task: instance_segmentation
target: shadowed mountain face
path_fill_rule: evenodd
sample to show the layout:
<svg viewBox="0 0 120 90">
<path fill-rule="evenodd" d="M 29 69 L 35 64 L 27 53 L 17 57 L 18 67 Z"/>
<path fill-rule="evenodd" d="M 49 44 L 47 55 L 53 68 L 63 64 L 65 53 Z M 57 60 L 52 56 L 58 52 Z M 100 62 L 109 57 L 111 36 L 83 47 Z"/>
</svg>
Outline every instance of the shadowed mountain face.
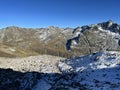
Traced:
<svg viewBox="0 0 120 90">
<path fill-rule="evenodd" d="M 103 50 L 110 50 L 114 51 L 115 50 L 119 51 L 120 49 L 119 45 L 120 39 L 120 34 L 119 36 L 120 30 L 120 25 L 119 25 L 115 23 L 110 20 L 110 21 L 105 22 L 96 24 L 94 25 L 88 25 L 80 27 L 74 28 L 76 29 L 68 28 L 61 28 L 50 26 L 52 27 L 44 28 L 38 28 L 34 29 L 30 28 L 22 28 L 13 26 L 1 29 L 0 32 L 0 56 L 7 57 L 22 57 L 41 54 L 46 54 L 64 57 L 69 57 L 72 55 L 77 56 L 85 54 L 87 54 Z"/>
</svg>

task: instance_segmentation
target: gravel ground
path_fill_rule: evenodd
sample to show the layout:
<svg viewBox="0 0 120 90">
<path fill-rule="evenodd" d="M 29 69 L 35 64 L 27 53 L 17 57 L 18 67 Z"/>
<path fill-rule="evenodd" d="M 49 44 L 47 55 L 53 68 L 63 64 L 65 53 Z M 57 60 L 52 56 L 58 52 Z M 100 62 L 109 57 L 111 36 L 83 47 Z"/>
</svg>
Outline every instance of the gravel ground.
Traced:
<svg viewBox="0 0 120 90">
<path fill-rule="evenodd" d="M 65 59 L 63 58 L 54 56 L 46 55 L 41 55 L 37 56 L 32 56 L 25 58 L 2 58 L 1 56 L 0 61 L 0 68 L 4 68 L 5 69 L 9 68 L 14 70 L 17 71 L 25 72 L 30 71 L 34 71 L 48 73 L 59 73 L 59 71 L 56 65 L 56 62 L 57 64 L 58 60 Z"/>
</svg>

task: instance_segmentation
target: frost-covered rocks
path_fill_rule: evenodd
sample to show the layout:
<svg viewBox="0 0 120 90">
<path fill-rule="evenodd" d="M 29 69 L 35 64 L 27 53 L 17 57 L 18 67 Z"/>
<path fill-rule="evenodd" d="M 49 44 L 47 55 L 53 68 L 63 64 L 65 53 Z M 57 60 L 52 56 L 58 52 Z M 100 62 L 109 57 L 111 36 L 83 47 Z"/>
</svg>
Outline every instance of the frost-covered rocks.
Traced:
<svg viewBox="0 0 120 90">
<path fill-rule="evenodd" d="M 74 78 L 73 80 L 75 80 L 79 82 L 80 84 L 85 85 L 90 89 L 94 90 L 98 89 L 96 90 L 102 90 L 100 89 L 107 90 L 119 90 L 120 86 L 120 77 L 119 79 L 120 75 L 120 52 L 114 52 L 110 51 L 112 52 L 100 52 L 85 56 L 81 56 L 76 58 L 68 59 L 67 59 L 64 61 L 59 62 L 58 66 L 61 72 L 66 73 L 77 73 L 77 74 Z"/>
<path fill-rule="evenodd" d="M 111 51 L 109 52 L 105 51 L 103 52 L 98 52 L 88 55 L 81 56 L 77 57 L 73 57 L 69 59 L 65 59 L 63 58 L 44 55 L 42 56 L 33 56 L 26 58 L 13 58 L 9 59 L 1 58 L 0 63 L 0 83 L 1 81 L 0 88 L 3 90 L 97 90 L 95 89 L 99 90 L 103 89 L 104 90 L 119 90 L 120 86 L 120 52 Z"/>
<path fill-rule="evenodd" d="M 58 65 L 61 71 L 64 71 L 66 68 L 66 70 L 70 70 L 70 69 L 75 72 L 79 72 L 78 69 L 79 68 L 81 72 L 81 69 L 83 69 L 82 71 L 86 69 L 86 70 L 89 69 L 93 70 L 97 69 L 101 69 L 108 68 L 117 67 L 120 63 L 120 53 L 118 52 L 113 51 L 113 52 L 111 51 L 109 52 L 102 52 L 94 53 L 90 55 L 81 56 L 76 58 L 72 58 L 60 61 Z"/>
<path fill-rule="evenodd" d="M 44 73 L 59 73 L 59 71 L 56 65 L 58 65 L 55 63 L 59 62 L 57 61 L 64 58 L 54 56 L 46 55 L 40 55 L 38 56 L 32 56 L 24 58 L 0 58 L 0 68 L 8 69 L 8 68 L 12 69 L 16 71 L 27 72 L 34 71 Z"/>
</svg>

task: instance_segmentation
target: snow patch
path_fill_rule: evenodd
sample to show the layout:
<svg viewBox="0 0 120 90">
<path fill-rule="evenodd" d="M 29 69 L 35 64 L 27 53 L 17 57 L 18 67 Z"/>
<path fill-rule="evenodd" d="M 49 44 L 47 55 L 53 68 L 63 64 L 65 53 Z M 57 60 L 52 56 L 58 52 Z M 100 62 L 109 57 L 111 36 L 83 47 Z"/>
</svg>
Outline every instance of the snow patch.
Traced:
<svg viewBox="0 0 120 90">
<path fill-rule="evenodd" d="M 40 39 L 45 40 L 47 37 L 47 32 L 42 33 L 44 34 L 39 35 L 39 37 Z"/>
<path fill-rule="evenodd" d="M 74 77 L 74 80 L 79 82 L 80 84 L 85 85 L 91 90 L 97 90 L 95 89 L 99 90 L 103 89 L 104 90 L 104 89 L 111 90 L 119 90 L 120 86 L 120 77 L 119 79 L 120 75 L 119 71 L 120 69 L 120 53 L 118 52 L 114 52 L 111 51 L 107 52 L 98 52 L 90 55 L 82 56 L 81 56 L 77 58 L 66 59 L 64 62 L 59 63 L 58 67 L 59 67 L 62 73 L 70 72 L 73 73 L 73 72 L 77 73 L 77 76 Z M 72 67 L 72 71 L 70 70 Z"/>
<path fill-rule="evenodd" d="M 107 33 L 107 34 L 115 36 L 119 36 L 119 33 L 116 33 L 109 30 L 102 29 L 102 27 L 97 28 L 102 31 Z"/>
<path fill-rule="evenodd" d="M 9 48 L 10 51 L 15 52 L 16 50 L 12 48 Z"/>
</svg>

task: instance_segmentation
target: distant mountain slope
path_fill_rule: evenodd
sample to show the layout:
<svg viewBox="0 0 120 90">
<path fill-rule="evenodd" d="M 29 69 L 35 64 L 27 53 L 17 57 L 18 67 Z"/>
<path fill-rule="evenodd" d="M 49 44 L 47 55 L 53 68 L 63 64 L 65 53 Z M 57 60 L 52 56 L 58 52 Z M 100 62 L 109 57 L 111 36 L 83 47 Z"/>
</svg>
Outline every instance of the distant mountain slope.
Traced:
<svg viewBox="0 0 120 90">
<path fill-rule="evenodd" d="M 4 28 L 0 30 L 0 45 L 4 45 L 8 47 L 15 48 L 21 51 L 25 50 L 24 51 L 27 55 L 24 56 L 32 55 L 26 53 L 33 53 L 33 55 L 43 54 L 47 54 L 52 55 L 64 57 L 69 57 L 73 55 L 76 56 L 87 54 L 103 50 L 111 51 L 120 51 L 120 25 L 117 24 L 110 20 L 110 21 L 100 23 L 96 24 L 88 25 L 75 28 L 62 28 L 51 26 L 47 28 L 34 28 L 36 29 L 30 28 L 22 28 L 14 26 Z M 2 56 L 6 53 L 5 57 L 6 55 L 11 54 L 6 51 L 4 51 L 2 55 L 1 47 L 0 49 L 0 56 Z M 10 55 L 10 57 L 16 57 L 22 56 L 22 55 L 16 53 L 16 55 L 12 54 L 12 56 Z"/>
</svg>

